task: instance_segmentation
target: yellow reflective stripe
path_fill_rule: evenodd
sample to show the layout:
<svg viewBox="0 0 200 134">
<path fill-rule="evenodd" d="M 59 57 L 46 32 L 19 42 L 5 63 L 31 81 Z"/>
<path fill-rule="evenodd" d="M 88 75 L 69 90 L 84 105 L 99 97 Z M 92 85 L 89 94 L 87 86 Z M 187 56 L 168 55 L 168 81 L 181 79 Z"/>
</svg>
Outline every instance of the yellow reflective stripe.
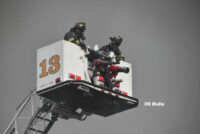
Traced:
<svg viewBox="0 0 200 134">
<path fill-rule="evenodd" d="M 71 42 L 76 39 L 72 37 L 73 38 L 69 38 L 67 41 Z"/>
<path fill-rule="evenodd" d="M 78 40 L 76 40 L 76 44 L 79 45 L 80 43 L 80 41 Z"/>
<path fill-rule="evenodd" d="M 124 57 L 121 53 L 120 56 L 120 60 L 124 60 Z"/>
</svg>

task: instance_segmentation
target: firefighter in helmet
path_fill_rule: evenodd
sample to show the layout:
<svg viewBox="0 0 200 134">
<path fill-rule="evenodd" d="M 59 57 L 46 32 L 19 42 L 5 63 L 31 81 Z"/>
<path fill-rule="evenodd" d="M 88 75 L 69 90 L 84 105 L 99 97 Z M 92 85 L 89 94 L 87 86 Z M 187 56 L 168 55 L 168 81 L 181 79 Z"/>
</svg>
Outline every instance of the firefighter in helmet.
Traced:
<svg viewBox="0 0 200 134">
<path fill-rule="evenodd" d="M 121 45 L 123 38 L 118 35 L 117 35 L 113 37 L 108 38 L 112 41 L 109 44 L 104 46 L 99 49 L 99 51 L 102 51 L 108 54 L 111 52 L 113 52 L 115 56 L 116 62 L 119 63 L 121 59 L 122 60 L 124 61 L 124 57 L 122 55 L 121 51 L 119 49 L 120 43 Z M 111 82 L 112 77 L 110 73 L 112 71 L 109 71 L 110 66 L 113 66 L 110 64 L 103 64 L 104 62 L 106 63 L 110 61 L 103 61 L 99 59 L 95 59 L 97 60 L 94 60 L 93 64 L 96 68 L 95 71 L 100 73 L 100 75 L 104 77 L 105 81 L 105 87 L 106 87 L 111 90 L 113 85 L 112 80 Z M 94 75 L 95 77 L 95 74 Z"/>
<path fill-rule="evenodd" d="M 84 50 L 86 50 L 86 46 L 83 41 L 86 39 L 84 35 L 84 31 L 86 30 L 86 24 L 83 22 L 79 22 L 75 24 L 74 27 L 72 27 L 70 31 L 65 34 L 64 40 L 71 42 L 78 45 L 79 46 Z"/>
<path fill-rule="evenodd" d="M 103 51 L 107 53 L 112 52 L 110 51 L 114 52 L 116 59 L 117 62 L 121 61 L 120 60 L 124 61 L 125 59 L 120 50 L 119 51 L 119 46 L 120 46 L 123 40 L 123 38 L 118 35 L 116 35 L 113 37 L 108 38 L 112 41 L 109 43 L 110 44 L 104 46 L 99 49 L 99 51 Z"/>
</svg>

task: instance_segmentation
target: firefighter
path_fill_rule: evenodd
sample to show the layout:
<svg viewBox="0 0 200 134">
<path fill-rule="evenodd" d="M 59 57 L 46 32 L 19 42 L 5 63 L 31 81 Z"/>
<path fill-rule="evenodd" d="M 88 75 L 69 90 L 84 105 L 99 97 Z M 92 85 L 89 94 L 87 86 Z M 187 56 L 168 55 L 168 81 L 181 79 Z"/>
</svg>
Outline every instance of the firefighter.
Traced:
<svg viewBox="0 0 200 134">
<path fill-rule="evenodd" d="M 83 22 L 79 22 L 75 24 L 74 27 L 72 27 L 70 31 L 65 34 L 64 40 L 71 42 L 78 45 L 79 46 L 84 50 L 86 51 L 86 46 L 83 41 L 86 39 L 84 35 L 84 31 L 86 30 L 86 24 Z"/>
<path fill-rule="evenodd" d="M 99 49 L 99 51 L 103 51 L 107 53 L 112 52 L 110 51 L 114 52 L 116 59 L 117 62 L 121 61 L 120 60 L 124 61 L 125 59 L 120 50 L 119 51 L 119 46 L 120 46 L 123 40 L 123 38 L 118 35 L 117 35 L 113 37 L 108 38 L 112 41 L 109 43 L 110 44 L 104 46 Z"/>
<path fill-rule="evenodd" d="M 123 40 L 119 35 L 117 35 L 113 37 L 108 38 L 112 41 L 109 44 L 104 46 L 99 49 L 99 51 L 102 51 L 108 54 L 111 52 L 115 53 L 116 63 L 119 63 L 121 59 L 123 62 L 125 59 L 122 54 L 120 50 L 119 51 L 119 46 L 120 46 Z M 112 76 L 110 72 L 113 72 L 112 68 L 110 71 L 109 67 L 113 65 L 109 64 L 101 64 L 107 61 L 103 61 L 99 59 L 95 59 L 97 60 L 94 60 L 93 65 L 96 67 L 95 72 L 98 72 L 104 77 L 105 81 L 105 85 L 108 89 L 112 90 L 112 88 L 113 84 L 111 80 L 112 78 Z"/>
</svg>

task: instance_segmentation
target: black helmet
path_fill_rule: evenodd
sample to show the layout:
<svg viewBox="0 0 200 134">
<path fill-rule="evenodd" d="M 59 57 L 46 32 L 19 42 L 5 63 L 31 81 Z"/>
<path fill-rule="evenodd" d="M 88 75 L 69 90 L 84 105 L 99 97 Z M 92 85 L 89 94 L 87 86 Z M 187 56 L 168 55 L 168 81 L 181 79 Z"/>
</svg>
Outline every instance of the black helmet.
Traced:
<svg viewBox="0 0 200 134">
<path fill-rule="evenodd" d="M 120 45 L 123 40 L 123 38 L 118 35 L 117 35 L 113 37 L 109 37 L 109 38 L 111 41 L 111 43 L 116 44 L 118 47 Z"/>
<path fill-rule="evenodd" d="M 76 23 L 74 27 L 73 28 L 73 29 L 83 31 L 87 30 L 86 29 L 86 24 L 83 22 L 80 22 Z"/>
</svg>

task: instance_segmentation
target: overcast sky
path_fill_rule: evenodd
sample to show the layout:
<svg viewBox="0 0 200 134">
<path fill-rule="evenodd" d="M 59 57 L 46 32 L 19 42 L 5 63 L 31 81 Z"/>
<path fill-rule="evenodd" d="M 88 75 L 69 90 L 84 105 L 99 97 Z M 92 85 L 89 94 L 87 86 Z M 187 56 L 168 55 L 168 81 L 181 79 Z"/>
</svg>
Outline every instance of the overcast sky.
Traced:
<svg viewBox="0 0 200 134">
<path fill-rule="evenodd" d="M 182 134 L 200 134 L 200 96 L 200 24 L 200 2 L 197 0 L 0 0 L 0 108 L 0 133 L 2 133 L 16 112 L 15 108 L 36 85 L 36 49 L 57 41 L 62 39 L 65 33 L 77 22 L 81 21 L 86 22 L 87 28 L 86 35 L 87 39 L 85 43 L 91 46 L 95 44 L 104 45 L 109 42 L 109 37 L 119 33 L 123 38 L 123 42 L 120 48 L 129 63 L 135 64 L 133 86 L 133 95 L 139 99 L 140 103 L 138 107 L 106 118 L 94 115 L 90 116 L 86 121 L 82 122 L 75 120 L 65 120 L 59 119 L 51 130 L 49 134 L 103 134 L 113 133 L 118 134 Z M 148 101 L 151 102 L 165 102 L 165 107 L 145 107 L 143 103 Z"/>
</svg>

